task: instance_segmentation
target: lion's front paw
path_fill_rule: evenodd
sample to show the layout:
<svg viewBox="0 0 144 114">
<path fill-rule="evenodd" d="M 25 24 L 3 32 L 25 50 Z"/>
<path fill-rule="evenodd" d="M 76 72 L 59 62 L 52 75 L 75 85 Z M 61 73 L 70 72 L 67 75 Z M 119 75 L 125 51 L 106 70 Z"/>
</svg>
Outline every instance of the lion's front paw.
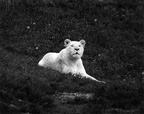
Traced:
<svg viewBox="0 0 144 114">
<path fill-rule="evenodd" d="M 107 82 L 101 81 L 99 82 L 104 83 L 105 83 Z"/>
<path fill-rule="evenodd" d="M 96 79 L 95 80 L 95 81 L 101 83 L 106 83 L 104 81 L 100 81 Z"/>
</svg>

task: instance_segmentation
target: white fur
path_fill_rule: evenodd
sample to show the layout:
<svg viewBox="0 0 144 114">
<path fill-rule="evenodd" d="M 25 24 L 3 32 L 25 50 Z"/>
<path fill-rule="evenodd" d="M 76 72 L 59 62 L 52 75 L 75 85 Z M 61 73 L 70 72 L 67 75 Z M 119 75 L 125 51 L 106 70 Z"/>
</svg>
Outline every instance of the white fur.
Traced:
<svg viewBox="0 0 144 114">
<path fill-rule="evenodd" d="M 72 41 L 68 39 L 67 38 L 64 42 L 66 48 L 63 49 L 58 53 L 51 52 L 46 54 L 39 62 L 38 65 L 46 68 L 51 68 L 65 74 L 72 73 L 74 75 L 79 75 L 83 77 L 89 78 L 98 82 L 102 82 L 104 81 L 100 81 L 91 76 L 87 74 L 83 65 L 82 59 L 81 58 L 83 54 L 84 51 L 85 41 L 83 40 L 78 41 L 80 42 L 76 41 Z"/>
</svg>

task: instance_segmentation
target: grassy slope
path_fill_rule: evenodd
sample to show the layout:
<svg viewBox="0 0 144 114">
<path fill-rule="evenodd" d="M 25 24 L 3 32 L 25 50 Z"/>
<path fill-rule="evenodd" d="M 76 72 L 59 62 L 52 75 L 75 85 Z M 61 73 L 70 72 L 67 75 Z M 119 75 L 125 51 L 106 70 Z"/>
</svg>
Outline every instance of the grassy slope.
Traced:
<svg viewBox="0 0 144 114">
<path fill-rule="evenodd" d="M 0 59 L 0 67 L 1 71 L 0 76 L 1 77 L 0 84 L 0 107 L 1 113 L 8 113 L 7 110 L 10 110 L 9 114 L 10 113 L 12 113 L 11 110 L 12 109 L 14 113 L 18 112 L 18 113 L 22 111 L 22 112 L 41 113 L 43 113 L 50 110 L 53 105 L 52 95 L 58 92 L 94 92 L 97 87 L 97 86 L 101 86 L 101 83 L 100 85 L 86 79 L 82 79 L 75 77 L 70 76 L 72 75 L 64 75 L 54 71 L 41 68 L 37 66 L 38 59 L 37 58 L 19 54 L 15 53 L 12 53 L 1 48 L 0 51 L 1 56 Z M 64 110 L 60 109 L 63 107 L 63 105 L 59 110 L 59 107 L 56 111 L 61 110 L 62 113 Z M 68 110 L 72 110 L 74 109 L 68 108 Z"/>
<path fill-rule="evenodd" d="M 143 29 L 140 9 L 141 7 L 137 4 L 114 4 L 90 3 L 86 1 L 84 2 L 64 2 L 60 4 L 58 3 L 53 6 L 52 4 L 49 6 L 30 6 L 26 4 L 22 4 L 8 11 L 2 9 L 0 22 L 1 22 L 0 63 L 1 74 L 0 75 L 1 79 L 0 84 L 1 91 L 0 92 L 1 96 L 0 98 L 2 102 L 9 104 L 13 104 L 21 110 L 32 112 L 35 108 L 38 112 L 44 109 L 49 110 L 48 105 L 52 103 L 50 94 L 60 91 L 75 92 L 96 92 L 95 100 L 89 104 L 93 111 L 99 111 L 94 108 L 96 106 L 100 108 L 105 107 L 124 108 L 128 109 L 133 107 L 132 103 L 139 105 L 142 93 L 139 82 L 141 81 L 142 61 L 142 53 L 141 52 L 143 48 Z M 108 84 L 104 85 L 96 84 L 88 80 L 76 78 L 69 75 L 63 75 L 57 72 L 41 68 L 37 66 L 37 63 L 44 54 L 50 51 L 60 51 L 63 47 L 63 40 L 69 38 L 72 40 L 76 40 L 85 39 L 87 42 L 83 59 L 87 72 L 97 78 L 102 80 L 106 80 Z M 19 102 L 20 98 L 26 105 Z M 3 96 L 7 96 L 4 100 Z"/>
</svg>

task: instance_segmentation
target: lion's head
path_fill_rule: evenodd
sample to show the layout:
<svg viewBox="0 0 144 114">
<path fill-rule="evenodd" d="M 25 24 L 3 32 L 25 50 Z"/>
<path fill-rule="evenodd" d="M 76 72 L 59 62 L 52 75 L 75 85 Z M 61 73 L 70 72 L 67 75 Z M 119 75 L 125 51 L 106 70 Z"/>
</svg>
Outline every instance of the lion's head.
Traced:
<svg viewBox="0 0 144 114">
<path fill-rule="evenodd" d="M 67 38 L 64 42 L 64 44 L 65 46 L 70 59 L 78 59 L 82 57 L 84 51 L 84 47 L 86 43 L 85 40 L 76 41 L 72 41 L 68 39 Z"/>
</svg>

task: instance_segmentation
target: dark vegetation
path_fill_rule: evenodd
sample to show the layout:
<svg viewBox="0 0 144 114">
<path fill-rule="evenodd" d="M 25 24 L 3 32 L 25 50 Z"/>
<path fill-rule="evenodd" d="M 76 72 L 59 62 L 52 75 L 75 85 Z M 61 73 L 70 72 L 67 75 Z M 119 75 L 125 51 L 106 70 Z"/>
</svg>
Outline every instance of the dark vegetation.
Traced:
<svg viewBox="0 0 144 114">
<path fill-rule="evenodd" d="M 0 3 L 0 109 L 1 113 L 23 113 L 28 112 L 31 114 L 44 114 L 48 113 L 55 114 L 63 114 L 68 112 L 72 114 L 80 113 L 78 114 L 109 113 L 114 113 L 119 112 L 128 113 L 143 112 L 144 105 L 143 94 L 144 89 L 142 72 L 144 65 L 144 35 L 143 22 L 144 24 L 143 15 L 143 0 L 66 0 L 13 0 L 5 1 L 1 0 Z M 104 80 L 107 84 L 96 83 L 90 80 L 80 78 L 69 75 L 63 75 L 58 72 L 38 67 L 37 63 L 45 53 L 52 51 L 59 52 L 63 47 L 63 41 L 67 38 L 75 40 L 85 39 L 87 42 L 83 59 L 85 68 L 89 74 L 100 80 Z M 72 103 L 62 104 L 56 106 L 54 102 L 53 95 L 61 92 L 68 92 L 72 93 L 76 92 L 87 93 L 95 93 L 93 100 L 86 101 L 82 98 L 76 98 Z"/>
</svg>

